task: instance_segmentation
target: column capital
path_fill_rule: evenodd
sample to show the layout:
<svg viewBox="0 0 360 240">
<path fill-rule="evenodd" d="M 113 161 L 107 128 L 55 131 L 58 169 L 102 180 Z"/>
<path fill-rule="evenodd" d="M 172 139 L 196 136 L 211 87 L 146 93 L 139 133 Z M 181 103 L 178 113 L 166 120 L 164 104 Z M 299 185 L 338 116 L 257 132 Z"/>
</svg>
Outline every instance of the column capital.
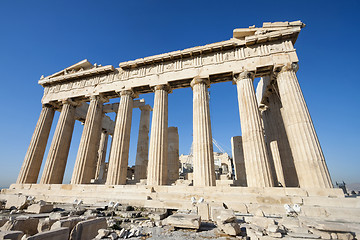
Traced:
<svg viewBox="0 0 360 240">
<path fill-rule="evenodd" d="M 234 76 L 234 80 L 235 82 L 245 79 L 249 79 L 253 80 L 255 75 L 256 74 L 252 71 L 245 70 L 235 75 Z"/>
<path fill-rule="evenodd" d="M 172 89 L 169 85 L 165 84 L 162 84 L 154 86 L 154 91 L 159 90 L 164 90 L 168 92 L 169 93 L 173 92 L 172 91 Z"/>
<path fill-rule="evenodd" d="M 190 85 L 192 88 L 197 84 L 203 83 L 204 84 L 208 87 L 210 87 L 210 81 L 208 77 L 196 77 L 191 81 Z"/>
<path fill-rule="evenodd" d="M 109 100 L 108 98 L 102 95 L 89 95 L 89 97 L 90 101 L 94 100 L 98 100 L 102 102 L 103 103 L 108 102 Z"/>
<path fill-rule="evenodd" d="M 138 94 L 132 90 L 130 89 L 126 90 L 119 91 L 119 95 L 122 96 L 126 96 L 126 95 L 131 97 L 134 98 L 138 97 Z"/>
<path fill-rule="evenodd" d="M 62 105 L 66 104 L 70 104 L 70 105 L 75 107 L 80 105 L 82 102 L 78 102 L 71 100 L 73 99 L 67 98 L 69 99 L 62 99 L 58 102 Z"/>
<path fill-rule="evenodd" d="M 147 111 L 145 110 L 152 111 L 152 109 L 150 105 L 143 105 L 145 106 L 141 106 L 138 108 L 142 111 L 144 110 Z"/>
<path fill-rule="evenodd" d="M 279 73 L 283 72 L 292 71 L 297 72 L 299 68 L 298 63 L 296 62 L 292 62 L 287 63 L 283 65 L 275 67 L 276 71 Z"/>
</svg>

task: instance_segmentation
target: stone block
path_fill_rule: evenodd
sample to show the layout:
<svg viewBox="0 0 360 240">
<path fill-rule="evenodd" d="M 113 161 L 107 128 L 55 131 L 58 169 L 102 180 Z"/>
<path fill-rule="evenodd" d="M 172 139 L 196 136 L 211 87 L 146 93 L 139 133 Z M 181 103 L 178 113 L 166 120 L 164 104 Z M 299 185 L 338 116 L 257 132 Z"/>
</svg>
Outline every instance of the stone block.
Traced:
<svg viewBox="0 0 360 240">
<path fill-rule="evenodd" d="M 5 207 L 6 209 L 10 209 L 12 207 L 16 207 L 18 209 L 22 209 L 26 208 L 28 203 L 27 198 L 26 196 L 22 195 L 8 195 Z"/>
<path fill-rule="evenodd" d="M 52 230 L 44 232 L 38 233 L 34 235 L 27 238 L 25 239 L 30 240 L 63 240 L 68 239 L 69 233 L 69 228 L 65 227 L 61 228 L 59 228 Z"/>
<path fill-rule="evenodd" d="M 33 235 L 37 233 L 38 232 L 37 227 L 38 227 L 39 219 L 33 218 L 24 218 L 22 219 L 17 219 L 10 221 L 10 220 L 5 223 L 1 228 L 1 231 L 21 231 L 25 234 L 29 235 Z"/>
<path fill-rule="evenodd" d="M 25 234 L 21 231 L 0 231 L 0 239 L 4 239 L 17 240 L 21 240 L 24 235 Z"/>
<path fill-rule="evenodd" d="M 199 229 L 201 222 L 201 217 L 197 215 L 191 214 L 179 214 L 179 213 L 170 216 L 163 221 L 164 226 L 165 225 L 168 225 L 180 228 L 184 228 Z"/>
<path fill-rule="evenodd" d="M 239 235 L 241 233 L 241 229 L 238 223 L 234 222 L 226 223 L 224 223 L 220 221 L 217 223 L 218 228 L 222 230 L 225 233 L 229 235 L 234 236 Z"/>
<path fill-rule="evenodd" d="M 253 224 L 259 226 L 263 228 L 267 228 L 272 225 L 273 225 L 277 224 L 275 223 L 274 219 L 269 218 L 265 217 L 258 217 L 256 216 L 250 219 L 249 217 L 249 221 Z"/>
<path fill-rule="evenodd" d="M 75 225 L 81 221 L 83 221 L 83 219 L 79 217 L 71 217 L 71 218 L 59 220 L 54 223 L 51 227 L 51 230 L 58 229 L 56 228 L 68 227 L 70 231 L 75 227 Z"/>
<path fill-rule="evenodd" d="M 56 222 L 56 220 L 52 220 L 48 218 L 41 218 L 43 219 L 39 219 L 39 223 L 37 228 L 38 232 L 50 231 L 48 230 L 50 230 L 52 225 Z"/>
<path fill-rule="evenodd" d="M 306 233 L 298 233 L 288 232 L 287 235 L 292 238 L 296 238 L 311 239 L 320 239 L 320 236 L 314 234 Z"/>
<path fill-rule="evenodd" d="M 199 216 L 200 214 L 201 219 L 206 221 L 210 220 L 209 208 L 209 204 L 207 203 L 202 202 L 202 203 L 197 204 L 197 211 Z"/>
<path fill-rule="evenodd" d="M 167 209 L 161 209 L 163 210 L 158 210 L 155 212 L 150 213 L 149 216 L 150 219 L 154 219 L 155 221 L 159 221 L 164 219 L 168 216 L 168 212 Z"/>
<path fill-rule="evenodd" d="M 84 221 L 77 223 L 75 227 L 73 229 L 70 234 L 70 240 L 85 240 L 92 239 L 97 236 L 99 228 L 100 229 L 107 228 L 107 223 L 105 218 L 95 218 L 97 219 L 93 219 Z"/>
<path fill-rule="evenodd" d="M 53 209 L 53 205 L 51 204 L 45 204 L 47 203 L 43 204 L 39 203 L 37 204 L 33 204 L 28 207 L 26 211 L 26 212 L 33 213 L 38 213 L 36 214 L 43 213 L 48 213 L 52 211 Z"/>
</svg>

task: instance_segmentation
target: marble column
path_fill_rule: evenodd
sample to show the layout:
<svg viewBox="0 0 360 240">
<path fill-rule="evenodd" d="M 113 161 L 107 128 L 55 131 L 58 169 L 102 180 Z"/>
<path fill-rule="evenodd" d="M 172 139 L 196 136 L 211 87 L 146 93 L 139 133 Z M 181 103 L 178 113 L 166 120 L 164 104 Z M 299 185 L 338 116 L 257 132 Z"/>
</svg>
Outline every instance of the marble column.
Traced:
<svg viewBox="0 0 360 240">
<path fill-rule="evenodd" d="M 39 173 L 47 143 L 55 111 L 53 107 L 49 105 L 43 105 L 42 110 L 29 145 L 24 161 L 17 180 L 17 184 L 30 183 L 36 183 L 38 178 Z"/>
<path fill-rule="evenodd" d="M 179 139 L 178 128 L 176 127 L 169 127 L 168 130 L 168 184 L 172 184 L 173 183 L 178 179 L 179 179 Z"/>
<path fill-rule="evenodd" d="M 277 182 L 278 183 L 273 185 L 277 186 L 280 182 L 281 186 L 284 186 L 285 188 L 285 180 L 282 165 L 280 157 L 280 154 L 278 146 L 277 141 L 273 141 L 271 142 L 270 143 L 270 149 L 272 156 L 272 157 L 274 164 L 276 176 Z"/>
<path fill-rule="evenodd" d="M 101 168 L 104 168 L 104 166 L 106 158 L 107 147 L 109 134 L 105 131 L 102 131 L 101 134 L 99 146 L 98 150 L 97 159 L 96 170 L 94 178 L 99 180 Z"/>
<path fill-rule="evenodd" d="M 241 126 L 242 138 L 246 172 L 247 182 L 248 187 L 273 187 L 273 182 L 270 171 L 268 158 L 264 139 L 263 130 L 255 94 L 253 83 L 253 78 L 254 74 L 244 70 L 235 80 L 237 85 L 239 109 Z"/>
<path fill-rule="evenodd" d="M 265 135 L 265 141 L 269 149 L 269 152 L 271 152 L 270 148 L 270 144 L 272 141 L 276 141 L 278 146 L 283 172 L 286 187 L 299 187 L 298 179 L 294 163 L 292 152 L 289 143 L 288 137 L 286 133 L 284 122 L 281 113 L 281 103 L 279 97 L 277 93 L 278 91 L 275 85 L 270 89 L 272 91 L 267 95 L 268 102 L 266 103 L 267 107 L 265 111 L 262 111 L 262 117 L 264 125 Z"/>
<path fill-rule="evenodd" d="M 294 63 L 289 63 L 282 67 L 277 76 L 277 82 L 280 96 L 283 108 L 282 112 L 284 120 L 286 131 L 294 158 L 294 162 L 298 176 L 300 187 L 305 188 L 333 188 L 328 170 L 317 135 L 299 84 L 296 74 L 298 67 L 298 65 Z"/>
<path fill-rule="evenodd" d="M 104 100 L 99 96 L 90 96 L 90 102 L 86 117 L 81 139 L 79 146 L 75 164 L 71 181 L 71 184 L 88 184 L 93 179 L 95 175 L 97 158 L 97 153 L 101 132 L 101 127 L 103 115 L 102 110 Z"/>
<path fill-rule="evenodd" d="M 208 90 L 207 90 L 210 85 L 208 78 L 194 78 L 191 83 L 191 85 L 193 92 L 193 162 L 193 174 L 194 186 L 216 186 L 216 181 L 213 150 L 213 148 L 210 115 L 209 101 Z"/>
<path fill-rule="evenodd" d="M 153 110 L 151 132 L 150 138 L 149 153 L 149 159 L 147 173 L 147 185 L 167 185 L 167 168 L 168 146 L 168 95 L 170 88 L 166 85 L 159 85 L 155 87 L 154 105 Z"/>
<path fill-rule="evenodd" d="M 138 139 L 137 146 L 137 151 L 135 165 L 135 174 L 134 178 L 137 183 L 140 179 L 146 179 L 147 175 L 148 158 L 149 142 L 149 135 L 150 115 L 151 107 L 148 105 L 147 105 L 139 107 L 141 111 L 141 113 L 139 127 Z"/>
<path fill-rule="evenodd" d="M 40 182 L 40 184 L 61 184 L 63 180 L 65 170 L 72 136 L 75 122 L 75 104 L 70 101 L 63 101 L 63 103 L 58 121 L 53 137 L 52 141 L 42 175 Z"/>
<path fill-rule="evenodd" d="M 235 178 L 237 181 L 239 186 L 247 187 L 247 183 L 246 174 L 244 156 L 242 142 L 242 136 L 236 136 L 231 138 L 232 153 L 233 157 L 233 161 L 235 173 Z"/>
<path fill-rule="evenodd" d="M 125 185 L 126 183 L 127 172 L 129 151 L 130 138 L 133 104 L 134 92 L 130 90 L 121 91 L 121 97 L 118 110 L 112 142 L 112 144 L 109 161 L 106 184 L 109 185 Z"/>
</svg>

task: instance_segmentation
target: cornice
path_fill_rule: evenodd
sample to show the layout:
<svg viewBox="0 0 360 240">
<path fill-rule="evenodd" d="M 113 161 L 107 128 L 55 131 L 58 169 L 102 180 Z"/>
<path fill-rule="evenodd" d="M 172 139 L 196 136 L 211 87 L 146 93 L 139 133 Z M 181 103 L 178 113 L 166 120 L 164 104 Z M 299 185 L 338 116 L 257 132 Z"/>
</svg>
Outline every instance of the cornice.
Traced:
<svg viewBox="0 0 360 240">
<path fill-rule="evenodd" d="M 106 65 L 108 66 L 95 67 L 90 69 L 67 74 L 58 76 L 56 77 L 52 77 L 50 76 L 39 80 L 38 82 L 40 85 L 45 86 L 56 82 L 57 83 L 70 80 L 72 79 L 88 77 L 88 76 L 92 76 L 112 72 L 116 69 L 111 65 Z"/>
</svg>

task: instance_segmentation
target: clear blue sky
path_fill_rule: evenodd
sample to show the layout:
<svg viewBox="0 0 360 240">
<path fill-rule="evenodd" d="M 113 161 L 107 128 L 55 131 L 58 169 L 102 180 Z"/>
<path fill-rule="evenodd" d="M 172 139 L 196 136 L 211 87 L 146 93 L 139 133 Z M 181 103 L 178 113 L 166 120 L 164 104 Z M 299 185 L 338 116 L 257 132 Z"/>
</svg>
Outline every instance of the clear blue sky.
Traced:
<svg viewBox="0 0 360 240">
<path fill-rule="evenodd" d="M 0 187 L 15 182 L 41 110 L 41 101 L 43 89 L 37 82 L 42 74 L 47 76 L 84 59 L 94 63 L 117 66 L 121 62 L 172 51 L 230 39 L 234 28 L 245 27 L 252 25 L 261 26 L 263 21 L 287 21 L 302 20 L 307 26 L 302 31 L 295 46 L 300 60 L 299 65 L 298 77 L 323 149 L 333 181 L 360 182 L 360 144 L 359 115 L 358 105 L 360 84 L 358 71 L 359 41 L 360 37 L 359 16 L 360 6 L 359 1 L 286 1 L 150 1 L 31 1 L 1 0 L 0 5 L 0 77 L 1 81 L 0 108 Z M 211 98 L 210 102 L 213 137 L 224 146 L 225 150 L 230 150 L 230 137 L 241 134 L 235 85 L 229 83 L 219 83 L 211 86 L 210 90 Z M 192 89 L 181 89 L 173 92 L 169 97 L 169 126 L 178 126 L 180 134 L 180 153 L 189 153 L 192 139 Z M 70 180 L 83 125 L 76 123 L 71 146 L 65 178 L 65 183 Z M 134 164 L 136 152 L 137 133 L 140 114 L 139 110 L 134 110 L 131 137 L 129 163 Z M 153 94 L 140 95 L 152 106 Z M 56 114 L 53 124 L 52 134 L 56 125 L 58 114 Z"/>
</svg>

